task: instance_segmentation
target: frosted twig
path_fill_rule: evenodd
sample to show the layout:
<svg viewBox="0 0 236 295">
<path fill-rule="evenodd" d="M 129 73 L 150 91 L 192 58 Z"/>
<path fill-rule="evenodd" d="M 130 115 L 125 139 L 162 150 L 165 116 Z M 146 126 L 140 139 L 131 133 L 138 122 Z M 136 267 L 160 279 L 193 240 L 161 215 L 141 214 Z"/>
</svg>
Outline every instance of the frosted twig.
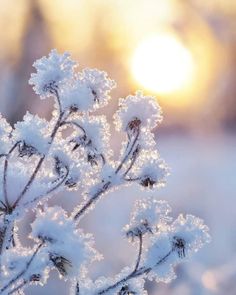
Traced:
<svg viewBox="0 0 236 295">
<path fill-rule="evenodd" d="M 70 125 L 79 129 L 85 134 L 86 134 L 86 133 L 83 127 L 76 122 L 72 121 L 65 121 L 61 123 L 60 126 L 62 126 L 69 125 L 70 127 Z"/>
<path fill-rule="evenodd" d="M 109 181 L 105 183 L 102 188 L 93 195 L 82 207 L 76 214 L 74 217 L 75 220 L 78 220 L 87 210 L 90 206 L 94 204 L 101 195 L 110 187 L 112 183 Z M 135 145 L 138 139 L 139 135 L 139 128 L 136 135 L 137 136 L 135 136 L 130 148 L 131 149 L 125 151 L 125 155 L 123 159 L 115 171 L 115 174 L 117 174 L 124 164 L 132 152 Z M 127 149 L 128 149 L 129 145 L 127 145 Z"/>
<path fill-rule="evenodd" d="M 10 211 L 11 209 L 11 207 L 8 199 L 7 190 L 7 176 L 8 164 L 8 160 L 12 153 L 15 149 L 18 146 L 19 142 L 16 142 L 10 150 L 6 156 L 4 163 L 4 168 L 3 181 L 3 185 L 4 197 L 5 203 L 7 207 L 7 210 Z"/>
<path fill-rule="evenodd" d="M 123 176 L 124 180 L 125 178 L 125 177 L 129 172 L 132 168 L 133 166 L 134 165 L 139 153 L 139 144 L 133 153 L 129 167 L 128 167 Z"/>
<path fill-rule="evenodd" d="M 64 182 L 68 176 L 69 172 L 69 168 L 68 167 L 64 167 L 66 168 L 66 172 L 63 177 L 60 178 L 56 180 L 57 184 L 56 185 L 52 187 L 43 194 L 34 198 L 34 199 L 24 203 L 23 206 L 26 206 L 33 203 L 38 201 L 42 198 L 48 195 L 59 188 Z"/>
<path fill-rule="evenodd" d="M 146 267 L 148 268 L 142 267 L 138 269 L 137 269 L 132 272 L 127 276 L 113 284 L 105 289 L 98 292 L 98 295 L 104 294 L 116 288 L 121 285 L 122 285 L 130 280 L 135 278 L 138 277 L 143 276 L 141 275 L 147 274 L 153 269 L 149 267 Z M 157 267 L 166 261 L 166 259 L 170 256 L 173 251 L 171 250 L 156 263 L 154 267 Z"/>
<path fill-rule="evenodd" d="M 13 278 L 3 287 L 0 290 L 0 294 L 4 291 L 10 287 L 26 273 L 30 266 L 37 254 L 40 249 L 43 245 L 43 243 L 42 243 L 38 245 L 35 250 L 30 259 L 26 264 L 25 268 L 20 272 Z"/>
<path fill-rule="evenodd" d="M 139 239 L 139 249 L 138 256 L 134 270 L 134 272 L 138 269 L 141 259 L 142 254 L 143 240 L 142 234 L 140 233 L 138 237 Z"/>
<path fill-rule="evenodd" d="M 22 289 L 25 285 L 29 283 L 29 281 L 25 280 L 23 282 L 10 291 L 9 290 L 8 295 L 12 294 L 18 291 L 22 290 Z"/>
<path fill-rule="evenodd" d="M 40 159 L 36 167 L 29 180 L 20 194 L 16 200 L 13 205 L 13 208 L 15 208 L 24 196 L 25 194 L 28 190 L 33 182 L 39 171 L 43 163 L 46 156 L 44 154 Z M 58 119 L 52 132 L 51 136 L 50 147 L 55 137 L 56 133 L 60 126 L 62 118 L 64 114 L 65 113 L 60 113 L 60 115 Z"/>
<path fill-rule="evenodd" d="M 115 172 L 117 174 L 123 166 L 124 164 L 127 160 L 132 152 L 135 145 L 138 139 L 140 132 L 139 128 L 138 127 L 137 132 L 136 136 L 135 136 L 130 148 L 125 155 L 119 166 L 117 168 Z M 128 146 L 127 147 L 128 149 Z"/>
<path fill-rule="evenodd" d="M 107 191 L 111 184 L 111 182 L 109 181 L 105 183 L 100 190 L 97 191 L 82 207 L 76 214 L 74 217 L 74 220 L 78 220 L 87 210 L 91 205 L 93 205 L 102 194 Z"/>
</svg>

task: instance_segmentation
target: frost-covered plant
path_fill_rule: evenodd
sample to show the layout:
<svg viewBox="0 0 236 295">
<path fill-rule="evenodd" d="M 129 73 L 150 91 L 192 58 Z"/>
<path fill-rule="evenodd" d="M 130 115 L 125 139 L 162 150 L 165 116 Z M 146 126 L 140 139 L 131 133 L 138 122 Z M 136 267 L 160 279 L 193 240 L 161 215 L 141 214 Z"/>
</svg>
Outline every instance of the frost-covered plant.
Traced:
<svg viewBox="0 0 236 295">
<path fill-rule="evenodd" d="M 89 264 L 101 258 L 94 246 L 93 235 L 84 233 L 80 226 L 80 221 L 105 193 L 122 185 L 128 186 L 135 182 L 145 189 L 153 189 L 164 185 L 169 170 L 157 151 L 152 129 L 158 125 L 162 119 L 161 110 L 154 97 L 143 95 L 141 91 L 120 100 L 119 109 L 113 116 L 117 130 L 126 134 L 126 140 L 122 145 L 120 156 L 115 161 L 110 144 L 110 132 L 106 117 L 90 113 L 107 104 L 110 98 L 110 91 L 116 85 L 105 73 L 97 70 L 86 69 L 81 72 L 75 70 L 75 63 L 67 53 L 60 55 L 54 49 L 48 56 L 36 61 L 34 65 L 36 71 L 29 81 L 38 95 L 43 99 L 53 95 L 55 102 L 55 108 L 50 122 L 27 112 L 22 121 L 15 124 L 13 128 L 0 116 L 0 234 L 0 294 L 22 293 L 24 288 L 31 284 L 45 284 L 51 269 L 56 269 L 61 278 L 71 281 L 70 293 L 74 295 L 113 294 L 123 295 L 134 294 L 148 294 L 144 289 L 144 279 L 168 282 L 175 277 L 174 266 L 188 257 L 209 241 L 208 229 L 200 219 L 190 215 L 185 216 L 181 215 L 174 221 L 170 216 L 171 208 L 166 202 L 157 200 L 153 197 L 137 201 L 129 224 L 124 227 L 125 234 L 137 250 L 138 254 L 135 262 L 124 269 L 116 276 L 112 278 L 100 277 L 94 281 L 90 279 L 88 269 Z M 47 200 L 57 193 L 65 190 L 75 190 L 84 197 L 71 214 L 58 206 L 48 207 Z M 24 247 L 17 234 L 17 225 L 29 209 L 34 209 L 36 217 L 31 225 L 32 231 L 29 236 L 35 244 L 30 248 Z"/>
</svg>

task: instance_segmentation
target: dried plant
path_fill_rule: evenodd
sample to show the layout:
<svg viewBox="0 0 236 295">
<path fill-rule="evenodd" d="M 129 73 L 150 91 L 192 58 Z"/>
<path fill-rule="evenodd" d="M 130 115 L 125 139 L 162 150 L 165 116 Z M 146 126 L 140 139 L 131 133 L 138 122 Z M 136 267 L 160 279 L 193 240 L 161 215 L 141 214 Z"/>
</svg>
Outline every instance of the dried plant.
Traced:
<svg viewBox="0 0 236 295">
<path fill-rule="evenodd" d="M 72 61 L 69 54 L 58 54 L 54 49 L 48 56 L 35 61 L 36 73 L 32 74 L 29 82 L 42 100 L 52 95 L 55 100 L 55 109 L 49 121 L 27 112 L 22 121 L 11 127 L 4 118 L 0 116 L 0 182 L 0 294 L 12 294 L 22 292 L 30 284 L 45 284 L 52 268 L 56 269 L 61 278 L 71 281 L 70 294 L 76 295 L 111 294 L 148 294 L 144 289 L 144 279 L 168 282 L 175 278 L 174 266 L 196 251 L 209 241 L 208 229 L 202 220 L 191 215 L 181 215 L 174 221 L 170 216 L 171 209 L 165 201 L 158 201 L 155 197 L 137 200 L 130 222 L 124 229 L 127 237 L 137 249 L 137 258 L 133 265 L 128 266 L 113 278 L 99 278 L 93 282 L 89 277 L 87 265 L 102 258 L 95 249 L 93 235 L 84 233 L 80 226 L 80 220 L 92 209 L 105 193 L 124 185 L 129 189 L 132 183 L 138 183 L 144 189 L 158 188 L 164 185 L 168 169 L 164 161 L 160 158 L 152 131 L 162 120 L 161 110 L 154 97 L 145 96 L 140 92 L 119 100 L 119 108 L 113 117 L 117 131 L 127 134 L 118 159 L 114 159 L 110 143 L 109 125 L 104 116 L 92 114 L 96 110 L 106 105 L 110 98 L 110 92 L 116 83 L 108 78 L 106 73 L 95 69 L 86 69 L 81 72 L 75 71 L 76 63 Z M 82 201 L 70 214 L 59 206 L 49 207 L 46 201 L 59 192 L 73 190 L 83 195 Z M 32 230 L 29 237 L 36 243 L 32 248 L 23 247 L 17 234 L 17 224 L 29 209 L 34 209 L 36 217 L 31 226 Z"/>
</svg>

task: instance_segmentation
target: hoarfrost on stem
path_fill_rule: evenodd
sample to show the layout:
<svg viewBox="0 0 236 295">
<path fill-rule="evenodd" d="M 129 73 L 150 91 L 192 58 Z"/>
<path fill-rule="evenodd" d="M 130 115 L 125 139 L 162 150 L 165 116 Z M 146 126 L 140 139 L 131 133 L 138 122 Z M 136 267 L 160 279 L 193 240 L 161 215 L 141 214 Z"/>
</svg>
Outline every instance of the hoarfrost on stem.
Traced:
<svg viewBox="0 0 236 295">
<path fill-rule="evenodd" d="M 123 232 L 138 252 L 136 260 L 113 277 L 99 277 L 94 281 L 90 278 L 88 266 L 103 257 L 96 251 L 93 235 L 83 232 L 80 221 L 97 203 L 106 193 L 121 186 L 129 187 L 133 183 L 139 184 L 141 189 L 155 190 L 164 185 L 169 170 L 157 151 L 153 130 L 162 119 L 161 110 L 155 98 L 151 96 L 146 96 L 140 91 L 133 95 L 120 99 L 119 108 L 114 115 L 117 131 L 126 133 L 118 159 L 114 158 L 110 143 L 110 128 L 105 116 L 90 113 L 107 104 L 110 98 L 110 93 L 115 84 L 105 72 L 94 69 L 86 69 L 81 72 L 75 71 L 76 63 L 72 61 L 68 53 L 60 54 L 53 49 L 48 56 L 35 61 L 36 73 L 32 74 L 29 82 L 41 98 L 52 96 L 55 100 L 55 109 L 51 120 L 46 120 L 27 112 L 22 121 L 15 124 L 13 129 L 1 115 L 0 118 L 0 274 L 0 294 L 11 294 L 23 291 L 29 285 L 36 284 L 45 285 L 52 269 L 57 269 L 60 278 L 67 280 L 71 283 L 70 294 L 75 295 L 116 294 L 121 295 L 136 294 L 148 294 L 144 289 L 145 279 L 168 282 L 175 278 L 174 266 L 201 248 L 210 239 L 207 227 L 202 220 L 191 215 L 177 217 L 174 221 L 170 215 L 171 209 L 167 202 L 151 197 L 137 200 L 129 224 L 124 227 Z M 82 197 L 72 213 L 67 212 L 59 206 L 49 207 L 47 201 L 59 192 L 73 189 Z M 29 236 L 35 245 L 28 248 L 23 246 L 18 236 L 18 221 L 23 219 L 28 209 L 33 209 L 37 215 L 31 225 L 32 230 Z"/>
</svg>

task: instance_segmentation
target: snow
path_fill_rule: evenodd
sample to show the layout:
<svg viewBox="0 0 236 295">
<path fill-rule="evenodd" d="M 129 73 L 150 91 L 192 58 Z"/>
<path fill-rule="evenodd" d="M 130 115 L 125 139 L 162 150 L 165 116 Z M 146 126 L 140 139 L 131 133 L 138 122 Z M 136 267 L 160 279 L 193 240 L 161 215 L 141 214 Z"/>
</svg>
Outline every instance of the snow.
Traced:
<svg viewBox="0 0 236 295">
<path fill-rule="evenodd" d="M 37 154 L 45 155 L 47 153 L 49 146 L 50 137 L 49 130 L 50 130 L 48 122 L 44 119 L 41 118 L 36 115 L 30 114 L 28 111 L 23 118 L 23 121 L 15 123 L 14 130 L 12 133 L 12 137 L 15 142 L 19 142 L 23 144 L 22 147 L 22 155 L 26 154 L 27 156 L 27 151 L 28 150 L 24 151 L 27 147 L 32 147 L 32 153 L 34 153 L 34 149 Z"/>
<path fill-rule="evenodd" d="M 30 85 L 33 85 L 33 88 L 35 91 L 42 99 L 52 95 L 54 91 L 59 89 L 65 85 L 73 76 L 73 70 L 76 63 L 70 59 L 70 54 L 68 53 L 58 54 L 55 49 L 50 52 L 48 57 L 43 57 L 37 60 L 33 65 L 36 69 L 37 72 L 32 74 L 29 82 Z"/>
<path fill-rule="evenodd" d="M 101 258 L 93 247 L 93 240 L 91 235 L 85 234 L 81 230 L 76 228 L 75 224 L 72 219 L 67 217 L 67 213 L 62 208 L 55 206 L 56 207 L 45 208 L 45 211 L 38 211 L 35 221 L 31 225 L 32 228 L 31 237 L 37 240 L 44 242 L 49 255 L 54 255 L 54 261 L 56 257 L 61 257 L 65 260 L 64 266 L 65 270 L 64 275 L 74 277 L 78 276 L 82 270 L 83 266 L 93 261 Z"/>
<path fill-rule="evenodd" d="M 157 102 L 155 97 L 149 96 L 144 96 L 140 90 L 134 96 L 130 95 L 125 98 L 121 98 L 119 101 L 119 107 L 118 111 L 114 114 L 114 121 L 118 131 L 122 130 L 126 131 L 130 128 L 128 124 L 131 124 L 133 120 L 137 119 L 141 121 L 142 127 L 147 127 L 151 129 L 157 126 L 157 124 L 161 122 L 162 119 L 161 110 Z"/>
<path fill-rule="evenodd" d="M 131 215 L 130 223 L 124 227 L 124 232 L 125 230 L 127 237 L 131 236 L 132 238 L 135 236 L 139 236 L 140 234 L 144 235 L 146 233 L 153 234 L 158 228 L 163 226 L 166 222 L 171 220 L 171 217 L 168 216 L 171 211 L 170 206 L 164 201 L 158 201 L 153 195 L 152 197 L 148 197 L 144 199 L 139 199 L 135 202 L 134 209 Z"/>
</svg>

